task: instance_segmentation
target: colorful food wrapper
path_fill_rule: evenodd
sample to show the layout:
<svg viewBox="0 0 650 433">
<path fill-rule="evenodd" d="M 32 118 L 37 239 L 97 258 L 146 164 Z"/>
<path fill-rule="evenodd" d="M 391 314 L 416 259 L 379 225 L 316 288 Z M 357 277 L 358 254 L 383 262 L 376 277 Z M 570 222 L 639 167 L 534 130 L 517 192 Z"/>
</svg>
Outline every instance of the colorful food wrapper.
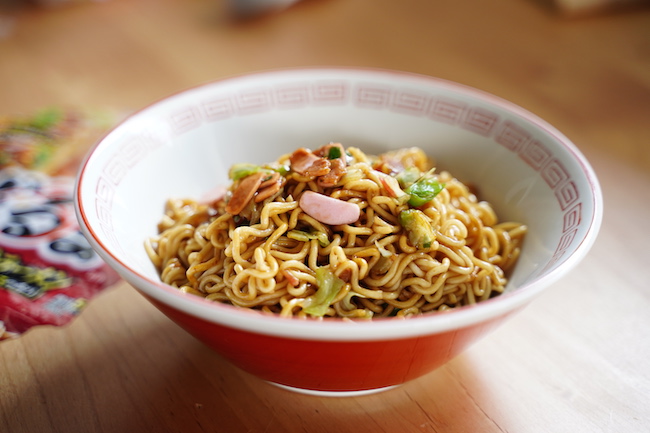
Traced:
<svg viewBox="0 0 650 433">
<path fill-rule="evenodd" d="M 28 128 L 26 135 L 20 130 L 21 140 L 15 140 L 15 130 L 8 135 L 6 128 L 0 134 L 0 231 L 0 340 L 16 337 L 37 325 L 65 325 L 78 315 L 89 300 L 102 290 L 118 281 L 118 277 L 93 250 L 79 229 L 74 210 L 73 201 L 74 178 L 70 175 L 54 175 L 32 169 L 47 166 L 51 167 L 50 171 L 65 171 L 66 162 L 54 167 L 56 141 L 66 137 L 47 132 L 40 141 L 37 136 L 46 130 L 35 131 Z M 56 123 L 50 118 L 50 127 Z M 22 157 L 21 163 L 16 162 L 18 157 Z"/>
</svg>

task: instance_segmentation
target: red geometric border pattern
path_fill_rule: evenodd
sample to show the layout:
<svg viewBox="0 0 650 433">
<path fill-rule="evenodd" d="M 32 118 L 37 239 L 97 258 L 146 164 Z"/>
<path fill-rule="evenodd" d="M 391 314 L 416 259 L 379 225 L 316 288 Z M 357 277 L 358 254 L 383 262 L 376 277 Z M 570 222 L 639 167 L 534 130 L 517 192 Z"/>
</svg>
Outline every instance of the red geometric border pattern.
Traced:
<svg viewBox="0 0 650 433">
<path fill-rule="evenodd" d="M 246 90 L 205 101 L 196 106 L 189 106 L 171 115 L 168 120 L 171 131 L 175 134 L 182 134 L 206 122 L 215 122 L 235 116 L 243 116 L 278 109 L 289 109 L 307 106 L 344 105 L 351 103 L 357 106 L 379 110 L 386 109 L 414 116 L 424 116 L 435 121 L 456 125 L 481 135 L 494 137 L 495 142 L 514 153 L 537 172 L 554 192 L 560 207 L 564 212 L 562 235 L 553 256 L 544 269 L 552 267 L 565 253 L 577 235 L 577 227 L 582 217 L 582 205 L 579 191 L 564 167 L 543 144 L 513 122 L 506 120 L 502 122 L 498 114 L 479 106 L 470 106 L 463 101 L 402 89 L 395 89 L 390 86 L 367 83 L 354 86 L 346 80 L 319 80 L 312 82 L 304 82 Z M 114 154 L 104 167 L 96 187 L 95 204 L 101 229 L 108 238 L 113 239 L 114 233 L 110 217 L 116 188 L 127 171 L 160 144 L 154 137 L 144 135 L 135 139 Z"/>
<path fill-rule="evenodd" d="M 278 108 L 300 108 L 308 105 L 310 101 L 310 87 L 306 84 L 294 84 L 293 85 L 279 86 L 275 92 Z"/>
<path fill-rule="evenodd" d="M 582 203 L 577 203 L 574 207 L 570 209 L 564 214 L 563 221 L 563 232 L 565 233 L 572 229 L 576 227 L 581 223 L 582 219 Z"/>
<path fill-rule="evenodd" d="M 562 210 L 566 210 L 569 206 L 577 202 L 579 198 L 579 192 L 576 186 L 573 181 L 569 181 L 562 184 L 554 190 L 559 203 Z"/>
<path fill-rule="evenodd" d="M 468 109 L 464 118 L 461 123 L 461 126 L 469 130 L 488 137 L 499 120 L 499 116 L 497 114 L 485 109 L 481 107 L 473 107 Z"/>
<path fill-rule="evenodd" d="M 342 105 L 349 101 L 350 85 L 346 80 L 324 80 L 322 81 L 317 81 L 310 86 L 311 96 L 315 105 L 330 105 L 328 104 Z"/>
<path fill-rule="evenodd" d="M 235 115 L 235 107 L 231 98 L 218 98 L 206 101 L 202 104 L 202 108 L 205 113 L 208 120 L 212 122 L 224 119 L 231 117 Z"/>
<path fill-rule="evenodd" d="M 559 185 L 567 180 L 569 176 L 566 170 L 559 161 L 555 159 L 551 159 L 541 170 L 541 176 L 552 189 L 554 189 Z"/>
<path fill-rule="evenodd" d="M 530 135 L 526 131 L 509 121 L 505 121 L 499 134 L 495 136 L 495 141 L 514 152 L 518 152 L 530 139 Z"/>
<path fill-rule="evenodd" d="M 176 113 L 171 116 L 169 120 L 173 131 L 179 134 L 195 128 L 199 126 L 202 122 L 202 117 L 201 112 L 198 108 L 194 107 L 187 107 L 187 108 Z"/>
<path fill-rule="evenodd" d="M 356 105 L 363 107 L 379 109 L 387 107 L 391 101 L 392 89 L 386 86 L 380 86 L 362 85 L 357 88 L 355 101 Z"/>
<path fill-rule="evenodd" d="M 445 98 L 440 98 L 431 103 L 428 113 L 429 118 L 439 121 L 454 125 L 459 123 L 467 109 L 467 104 L 459 101 L 455 101 Z"/>
<path fill-rule="evenodd" d="M 236 102 L 237 111 L 242 115 L 254 114 L 269 111 L 274 107 L 273 97 L 267 89 L 260 89 L 258 90 L 249 90 L 238 93 L 234 98 Z"/>
<path fill-rule="evenodd" d="M 416 116 L 422 116 L 426 114 L 432 98 L 428 95 L 412 91 L 402 90 L 404 91 L 398 91 L 394 96 L 391 106 L 393 111 L 399 112 Z"/>
<path fill-rule="evenodd" d="M 542 143 L 537 140 L 531 140 L 519 153 L 520 158 L 535 170 L 539 171 L 552 157 L 551 153 Z"/>
</svg>

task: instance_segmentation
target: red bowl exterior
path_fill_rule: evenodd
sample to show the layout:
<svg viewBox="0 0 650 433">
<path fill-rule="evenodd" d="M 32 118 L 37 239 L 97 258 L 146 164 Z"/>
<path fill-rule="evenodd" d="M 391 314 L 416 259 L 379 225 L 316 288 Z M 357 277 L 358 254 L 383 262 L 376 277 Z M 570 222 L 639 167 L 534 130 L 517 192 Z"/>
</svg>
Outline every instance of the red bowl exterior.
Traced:
<svg viewBox="0 0 650 433">
<path fill-rule="evenodd" d="M 259 334 L 224 326 L 192 316 L 148 297 L 151 302 L 174 322 L 236 366 L 262 379 L 279 384 L 311 391 L 346 392 L 372 390 L 401 384 L 430 372 L 458 355 L 470 345 L 489 333 L 516 311 L 459 329 L 412 338 L 368 341 L 314 341 Z"/>
</svg>

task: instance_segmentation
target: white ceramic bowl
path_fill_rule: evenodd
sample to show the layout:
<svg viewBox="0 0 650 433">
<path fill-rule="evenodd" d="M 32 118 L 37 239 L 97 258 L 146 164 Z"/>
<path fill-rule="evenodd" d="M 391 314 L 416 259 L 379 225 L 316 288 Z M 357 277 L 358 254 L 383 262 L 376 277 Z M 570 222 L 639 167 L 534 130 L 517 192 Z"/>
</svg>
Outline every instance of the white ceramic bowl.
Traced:
<svg viewBox="0 0 650 433">
<path fill-rule="evenodd" d="M 346 69 L 302 69 L 258 73 L 220 80 L 170 96 L 134 114 L 104 137 L 89 155 L 79 174 L 75 199 L 81 227 L 96 250 L 115 270 L 168 316 L 239 367 L 273 383 L 308 392 L 325 393 L 373 392 L 419 377 L 452 358 L 525 305 L 584 258 L 598 232 L 602 216 L 602 198 L 596 176 L 578 149 L 560 132 L 536 116 L 495 96 L 440 79 L 393 71 Z M 154 235 L 168 197 L 198 197 L 216 186 L 227 183 L 228 166 L 237 162 L 267 163 L 299 147 L 316 147 L 334 140 L 373 153 L 401 147 L 419 146 L 436 159 L 440 168 L 479 186 L 483 199 L 492 202 L 502 219 L 524 221 L 530 229 L 505 294 L 474 306 L 405 320 L 391 319 L 354 323 L 336 320 L 317 322 L 271 317 L 185 295 L 161 283 L 143 248 L 144 238 Z"/>
</svg>

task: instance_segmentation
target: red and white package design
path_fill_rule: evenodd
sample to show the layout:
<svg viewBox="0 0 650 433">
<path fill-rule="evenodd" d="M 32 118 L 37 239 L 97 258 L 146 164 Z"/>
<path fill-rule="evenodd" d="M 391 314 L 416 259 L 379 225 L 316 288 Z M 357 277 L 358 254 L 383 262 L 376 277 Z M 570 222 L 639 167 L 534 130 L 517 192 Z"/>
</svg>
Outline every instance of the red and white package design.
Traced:
<svg viewBox="0 0 650 433">
<path fill-rule="evenodd" d="M 0 340 L 18 336 L 35 326 L 44 325 L 63 326 L 79 314 L 88 301 L 99 292 L 117 282 L 120 278 L 93 250 L 79 228 L 75 215 L 72 200 L 75 179 L 68 177 L 51 177 L 43 173 L 16 167 L 0 169 Z"/>
</svg>

